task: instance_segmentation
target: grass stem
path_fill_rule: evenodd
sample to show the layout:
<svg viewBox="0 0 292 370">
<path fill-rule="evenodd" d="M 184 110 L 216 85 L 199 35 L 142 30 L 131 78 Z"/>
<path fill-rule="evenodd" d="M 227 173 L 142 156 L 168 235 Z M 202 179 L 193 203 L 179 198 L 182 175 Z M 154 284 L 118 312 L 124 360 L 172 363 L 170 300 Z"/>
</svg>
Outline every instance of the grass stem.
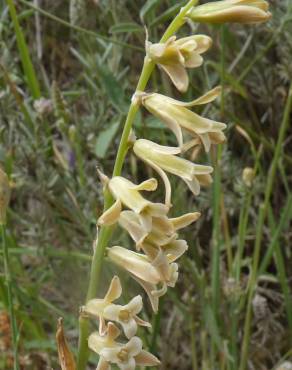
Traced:
<svg viewBox="0 0 292 370">
<path fill-rule="evenodd" d="M 27 83 L 31 94 L 34 99 L 37 99 L 41 97 L 41 94 L 38 81 L 36 75 L 35 69 L 34 68 L 29 54 L 29 50 L 27 45 L 25 39 L 22 29 L 19 23 L 15 6 L 13 0 L 6 0 L 14 28 L 18 47 L 22 65 L 24 73 L 26 77 Z"/>
<path fill-rule="evenodd" d="M 19 370 L 18 355 L 18 333 L 16 319 L 14 309 L 13 300 L 12 285 L 10 269 L 8 247 L 6 233 L 6 225 L 3 224 L 1 225 L 2 243 L 3 248 L 4 266 L 5 279 L 7 290 L 8 306 L 10 318 L 10 324 L 12 335 L 13 348 L 14 358 L 14 370 Z"/>
</svg>

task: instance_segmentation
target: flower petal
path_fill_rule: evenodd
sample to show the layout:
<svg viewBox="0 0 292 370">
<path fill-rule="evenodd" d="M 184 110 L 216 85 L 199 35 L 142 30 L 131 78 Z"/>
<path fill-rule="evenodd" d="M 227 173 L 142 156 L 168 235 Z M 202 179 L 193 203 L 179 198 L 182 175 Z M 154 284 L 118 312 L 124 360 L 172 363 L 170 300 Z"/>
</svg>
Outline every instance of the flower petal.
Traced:
<svg viewBox="0 0 292 370">
<path fill-rule="evenodd" d="M 120 360 L 118 357 L 118 355 L 121 349 L 121 346 L 117 346 L 113 347 L 104 347 L 100 352 L 100 356 L 101 356 L 107 361 L 111 363 L 117 364 L 121 361 Z"/>
<path fill-rule="evenodd" d="M 204 133 L 206 134 L 200 134 L 199 136 L 201 140 L 205 150 L 208 153 L 210 151 L 211 145 L 211 141 L 208 133 Z"/>
<path fill-rule="evenodd" d="M 145 291 L 150 301 L 152 308 L 155 314 L 158 310 L 159 300 L 157 296 L 153 295 L 152 292 L 153 291 L 157 288 L 156 287 L 155 285 L 138 278 L 134 275 L 132 275 L 133 279 L 137 281 L 142 287 Z"/>
<path fill-rule="evenodd" d="M 128 339 L 132 338 L 137 332 L 137 321 L 136 323 L 135 319 L 130 319 L 128 322 L 122 321 L 119 323 L 122 325 L 125 335 Z"/>
<path fill-rule="evenodd" d="M 130 188 L 131 188 L 138 191 L 154 191 L 157 189 L 157 185 L 158 185 L 157 181 L 155 178 L 152 178 L 148 179 L 137 185 L 135 183 L 134 186 L 130 186 Z"/>
<path fill-rule="evenodd" d="M 196 177 L 192 177 L 194 178 L 192 180 L 184 179 L 185 183 L 187 184 L 189 188 L 195 196 L 199 195 L 200 191 L 200 184 Z"/>
<path fill-rule="evenodd" d="M 108 328 L 107 327 L 104 319 L 101 315 L 99 318 L 99 333 L 101 336 L 105 335 L 105 332 L 106 334 Z"/>
<path fill-rule="evenodd" d="M 102 315 L 106 302 L 103 300 L 105 299 L 92 299 L 87 302 L 86 305 L 81 307 L 81 313 L 83 314 L 90 315 L 96 318 L 98 318 Z"/>
<path fill-rule="evenodd" d="M 144 158 L 145 163 L 146 163 L 150 166 L 158 173 L 162 180 L 164 184 L 165 188 L 165 205 L 169 207 L 171 207 L 171 185 L 167 175 L 166 174 L 160 167 L 153 162 Z M 140 158 L 142 159 L 141 156 Z"/>
<path fill-rule="evenodd" d="M 115 321 L 119 321 L 119 314 L 123 306 L 114 304 L 111 304 L 106 307 L 105 306 L 104 313 L 104 317 L 108 320 Z"/>
<path fill-rule="evenodd" d="M 173 262 L 183 255 L 188 248 L 188 245 L 186 241 L 184 240 L 176 240 L 163 247 L 162 248 L 164 252 L 167 256 L 168 260 L 169 263 Z"/>
<path fill-rule="evenodd" d="M 144 228 L 143 227 L 139 221 L 139 218 L 134 212 L 130 211 L 123 211 L 120 216 L 119 221 L 119 225 L 125 229 L 136 243 L 136 246 L 139 246 L 144 240 L 147 236 L 148 235 L 148 231 Z"/>
<path fill-rule="evenodd" d="M 173 83 L 177 89 L 181 92 L 186 92 L 187 89 L 189 84 L 189 80 L 188 75 L 183 65 L 177 64 L 174 65 L 170 64 L 160 64 L 160 65 L 170 78 Z"/>
<path fill-rule="evenodd" d="M 104 298 L 105 301 L 110 303 L 117 299 L 121 296 L 122 292 L 122 288 L 119 277 L 118 276 L 114 276 L 112 280 L 109 288 Z"/>
<path fill-rule="evenodd" d="M 95 369 L 98 370 L 110 370 L 111 368 L 110 364 L 104 359 L 105 358 L 100 357 L 97 368 Z"/>
<path fill-rule="evenodd" d="M 100 355 L 101 355 L 101 351 L 106 347 L 108 347 L 112 346 L 112 344 L 108 337 L 109 336 L 101 336 L 97 333 L 99 332 L 94 332 L 89 336 L 88 341 L 88 347 L 93 351 Z"/>
<path fill-rule="evenodd" d="M 134 358 L 130 358 L 127 362 L 123 363 L 121 362 L 117 364 L 120 369 L 123 370 L 135 370 L 136 368 L 136 362 Z"/>
<path fill-rule="evenodd" d="M 142 310 L 143 306 L 143 301 L 141 296 L 139 295 L 135 297 L 131 299 L 131 301 L 126 305 L 122 307 L 124 308 L 122 309 L 130 311 L 133 315 L 139 314 L 138 313 Z"/>
<path fill-rule="evenodd" d="M 199 212 L 194 212 L 192 213 L 187 213 L 175 218 L 171 218 L 170 220 L 173 225 L 175 229 L 175 230 L 179 230 L 185 227 L 198 220 L 198 219 L 201 215 L 201 213 Z"/>
<path fill-rule="evenodd" d="M 117 246 L 116 246 L 109 248 L 108 257 L 115 263 L 125 269 L 135 276 L 143 280 L 153 284 L 157 284 L 160 280 L 160 276 L 156 270 L 151 264 L 149 260 L 145 255 L 139 254 L 124 248 Z"/>
<path fill-rule="evenodd" d="M 160 363 L 159 359 L 158 359 L 153 355 L 151 353 L 144 350 L 142 350 L 139 354 L 135 356 L 135 358 L 137 365 L 142 366 L 158 366 Z"/>
<path fill-rule="evenodd" d="M 119 337 L 121 333 L 117 326 L 114 323 L 110 322 L 109 322 L 107 326 L 107 337 L 110 341 L 114 341 L 117 337 Z"/>
<path fill-rule="evenodd" d="M 134 337 L 129 340 L 129 341 L 124 347 L 128 352 L 129 356 L 133 357 L 139 354 L 142 350 L 143 344 L 142 345 L 142 340 L 138 337 Z"/>
<path fill-rule="evenodd" d="M 98 225 L 111 225 L 117 222 L 118 219 L 120 215 L 122 209 L 122 205 L 120 200 L 118 198 L 113 205 L 109 208 L 99 217 L 98 221 Z"/>
<path fill-rule="evenodd" d="M 137 325 L 145 327 L 147 327 L 151 328 L 152 326 L 149 322 L 142 320 L 140 317 L 136 316 L 134 317 L 136 318 L 134 318 L 137 324 Z"/>
</svg>

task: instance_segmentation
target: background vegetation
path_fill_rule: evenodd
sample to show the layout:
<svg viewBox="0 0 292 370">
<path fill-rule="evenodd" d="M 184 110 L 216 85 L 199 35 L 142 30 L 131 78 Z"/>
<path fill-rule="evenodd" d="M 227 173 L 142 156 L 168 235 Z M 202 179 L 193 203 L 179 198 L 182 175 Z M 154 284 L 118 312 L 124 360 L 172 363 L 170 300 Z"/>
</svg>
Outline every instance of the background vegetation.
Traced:
<svg viewBox="0 0 292 370">
<path fill-rule="evenodd" d="M 184 1 L 166 0 L 131 1 L 127 0 L 16 1 L 7 0 L 0 2 L 0 163 L 9 175 L 13 189 L 7 235 L 10 254 L 16 315 L 20 331 L 19 350 L 22 369 L 57 369 L 55 335 L 57 317 L 63 316 L 71 343 L 76 346 L 78 336 L 77 323 L 79 306 L 84 303 L 96 220 L 102 209 L 102 194 L 96 171 L 97 165 L 107 176 L 111 173 L 124 118 L 143 63 L 145 34 L 143 26 L 147 25 L 150 41 L 156 41 Z M 194 198 L 182 183 L 173 178 L 173 214 L 196 210 L 203 212 L 201 219 L 187 230 L 185 236 L 191 248 L 182 259 L 179 282 L 164 299 L 158 314 L 153 320 L 153 330 L 144 337 L 145 345 L 160 356 L 163 369 L 227 369 L 238 370 L 242 343 L 248 343 L 248 369 L 275 369 L 283 361 L 292 358 L 292 317 L 291 284 L 292 278 L 291 233 L 292 203 L 291 193 L 292 131 L 290 126 L 292 91 L 290 86 L 292 75 L 292 0 L 274 0 L 270 2 L 273 19 L 266 24 L 257 27 L 237 25 L 222 27 L 186 24 L 181 35 L 197 32 L 210 34 L 214 41 L 212 49 L 206 54 L 204 66 L 191 72 L 191 87 L 184 96 L 178 95 L 166 76 L 155 70 L 149 89 L 187 100 L 197 96 L 220 82 L 224 87 L 224 95 L 219 103 L 208 106 L 203 113 L 228 123 L 228 142 L 203 160 L 216 166 L 214 185 Z M 0 280 L 0 368 L 11 369 L 12 351 L 4 279 L 1 273 Z M 135 122 L 135 134 L 162 143 L 175 144 L 174 138 L 165 131 L 162 123 L 141 110 Z M 129 154 L 124 173 L 137 181 L 152 173 L 133 156 Z M 117 228 L 112 243 L 131 247 L 130 239 Z M 245 167 L 253 167 L 256 173 L 251 186 L 241 179 Z M 136 283 L 122 275 L 129 296 L 138 291 Z M 104 291 L 113 273 L 113 267 L 106 263 L 104 270 Z"/>
</svg>

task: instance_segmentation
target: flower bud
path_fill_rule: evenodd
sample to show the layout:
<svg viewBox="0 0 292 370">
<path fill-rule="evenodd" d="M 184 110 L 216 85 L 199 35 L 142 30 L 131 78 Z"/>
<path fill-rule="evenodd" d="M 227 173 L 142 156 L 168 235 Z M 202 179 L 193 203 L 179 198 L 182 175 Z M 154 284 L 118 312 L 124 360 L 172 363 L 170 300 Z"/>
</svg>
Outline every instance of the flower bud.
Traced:
<svg viewBox="0 0 292 370">
<path fill-rule="evenodd" d="M 265 22 L 271 17 L 271 13 L 268 11 L 269 5 L 266 1 L 262 0 L 224 0 L 222 1 L 216 1 L 211 3 L 207 3 L 193 8 L 188 12 L 187 16 L 197 22 L 220 24 L 223 23 L 242 23 L 249 24 Z"/>
<path fill-rule="evenodd" d="M 242 179 L 244 183 L 247 187 L 251 187 L 255 176 L 255 172 L 253 168 L 247 167 L 243 170 L 242 177 Z"/>
</svg>

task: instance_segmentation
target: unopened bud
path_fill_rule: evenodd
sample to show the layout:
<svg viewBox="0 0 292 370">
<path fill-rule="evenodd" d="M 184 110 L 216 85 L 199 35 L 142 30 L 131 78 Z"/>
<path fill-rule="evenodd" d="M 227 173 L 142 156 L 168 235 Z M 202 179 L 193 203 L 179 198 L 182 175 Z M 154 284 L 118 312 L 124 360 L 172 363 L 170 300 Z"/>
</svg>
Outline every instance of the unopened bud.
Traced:
<svg viewBox="0 0 292 370">
<path fill-rule="evenodd" d="M 268 10 L 269 6 L 268 2 L 263 0 L 222 0 L 204 4 L 193 8 L 188 12 L 187 16 L 197 22 L 220 24 L 223 23 L 243 23 L 248 24 L 266 22 L 271 16 L 271 14 Z"/>
<path fill-rule="evenodd" d="M 6 214 L 10 198 L 11 191 L 8 177 L 6 173 L 0 168 L 0 225 L 4 225 L 6 222 Z"/>
<path fill-rule="evenodd" d="M 254 179 L 255 177 L 255 170 L 253 168 L 247 167 L 243 170 L 242 177 L 242 179 L 244 183 L 247 187 L 251 187 Z"/>
<path fill-rule="evenodd" d="M 70 125 L 69 130 L 69 138 L 72 143 L 76 142 L 75 141 L 76 135 L 76 129 L 75 125 Z"/>
</svg>

